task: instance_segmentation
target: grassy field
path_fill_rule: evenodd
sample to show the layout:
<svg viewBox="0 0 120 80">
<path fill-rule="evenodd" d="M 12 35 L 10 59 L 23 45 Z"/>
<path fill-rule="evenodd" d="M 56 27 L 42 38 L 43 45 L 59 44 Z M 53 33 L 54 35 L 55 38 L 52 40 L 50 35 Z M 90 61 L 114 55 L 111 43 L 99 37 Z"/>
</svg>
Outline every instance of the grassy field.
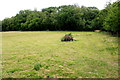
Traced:
<svg viewBox="0 0 120 80">
<path fill-rule="evenodd" d="M 46 31 L 36 32 L 32 31 L 34 32 L 3 32 L 2 35 L 2 54 L 3 52 L 2 57 L 3 60 L 2 65 L 3 65 L 2 72 L 2 77 L 5 78 L 45 78 L 48 76 L 51 78 L 102 78 L 117 78 L 118 76 L 118 46 L 117 37 L 113 37 L 102 33 L 90 32 L 71 32 L 73 35 L 77 40 L 78 41 L 65 42 L 61 42 L 60 40 L 64 35 L 65 34 L 70 32 L 58 31 Z M 39 67 L 36 67 L 36 65 L 39 65 Z M 37 68 L 38 69 L 36 71 L 35 68 Z"/>
</svg>

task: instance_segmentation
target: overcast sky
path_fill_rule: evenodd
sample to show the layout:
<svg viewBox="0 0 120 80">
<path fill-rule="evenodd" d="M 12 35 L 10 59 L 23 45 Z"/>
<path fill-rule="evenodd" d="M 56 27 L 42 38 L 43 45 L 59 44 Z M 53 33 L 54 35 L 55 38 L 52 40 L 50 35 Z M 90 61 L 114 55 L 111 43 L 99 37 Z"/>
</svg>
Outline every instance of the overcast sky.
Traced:
<svg viewBox="0 0 120 80">
<path fill-rule="evenodd" d="M 0 6 L 0 20 L 4 20 L 2 19 L 14 16 L 21 10 L 29 9 L 34 10 L 36 8 L 38 10 L 42 10 L 40 9 L 47 8 L 53 6 L 54 8 L 54 6 L 58 7 L 56 6 L 67 5 L 78 4 L 79 6 L 83 6 L 82 5 L 87 7 L 91 6 L 92 7 L 94 6 L 101 10 L 102 9 L 105 7 L 106 2 L 110 1 L 113 2 L 118 1 L 116 0 L 1 0 L 0 3 L 1 3 Z"/>
</svg>

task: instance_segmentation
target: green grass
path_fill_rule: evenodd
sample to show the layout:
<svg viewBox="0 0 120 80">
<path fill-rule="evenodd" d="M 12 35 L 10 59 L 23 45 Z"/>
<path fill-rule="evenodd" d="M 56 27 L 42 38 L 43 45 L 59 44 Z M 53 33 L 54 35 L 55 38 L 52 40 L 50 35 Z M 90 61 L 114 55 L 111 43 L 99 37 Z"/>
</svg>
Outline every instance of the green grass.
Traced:
<svg viewBox="0 0 120 80">
<path fill-rule="evenodd" d="M 118 76 L 118 46 L 117 37 L 113 37 L 109 35 L 106 35 L 102 33 L 90 32 L 71 32 L 74 35 L 72 36 L 78 40 L 76 41 L 66 42 L 62 42 L 60 41 L 64 34 L 68 33 L 70 32 L 61 31 L 38 31 L 29 32 L 31 31 L 27 32 L 3 32 L 2 35 L 2 44 L 2 53 L 3 51 L 2 58 L 3 59 L 2 66 L 3 64 L 2 73 L 2 77 L 5 78 L 33 78 L 45 78 L 48 76 L 52 78 L 56 78 L 54 77 L 61 78 L 117 78 Z M 40 64 L 41 66 L 36 71 L 34 68 L 36 64 Z"/>
</svg>

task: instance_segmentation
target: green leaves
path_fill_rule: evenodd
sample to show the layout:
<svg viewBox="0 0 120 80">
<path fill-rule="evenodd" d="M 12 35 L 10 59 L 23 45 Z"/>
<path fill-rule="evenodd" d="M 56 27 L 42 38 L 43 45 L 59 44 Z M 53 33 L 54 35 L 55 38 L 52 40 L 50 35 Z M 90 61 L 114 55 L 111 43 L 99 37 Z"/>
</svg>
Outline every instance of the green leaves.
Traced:
<svg viewBox="0 0 120 80">
<path fill-rule="evenodd" d="M 17 15 L 11 18 L 5 19 L 1 22 L 3 22 L 3 30 L 6 31 L 6 30 L 11 31 L 17 30 L 24 31 L 30 31 L 28 30 L 32 31 L 45 30 L 67 30 L 74 31 L 85 30 L 89 30 L 86 28 L 91 28 L 92 26 L 91 27 L 91 23 L 90 21 L 94 18 L 95 18 L 96 15 L 99 10 L 95 7 L 83 7 L 79 8 L 81 7 L 74 5 L 62 5 L 64 6 L 54 7 L 50 7 L 42 9 L 42 11 L 38 11 L 34 10 L 35 11 L 27 10 L 20 10 L 18 14 L 15 14 Z"/>
<path fill-rule="evenodd" d="M 112 4 L 108 4 L 106 8 L 102 10 L 99 10 L 95 7 L 87 7 L 83 6 L 81 7 L 74 5 L 65 5 L 57 7 L 50 7 L 42 9 L 42 11 L 33 10 L 35 11 L 27 10 L 20 10 L 19 13 L 14 16 L 13 17 L 4 19 L 2 22 L 3 31 L 16 31 L 20 30 L 21 31 L 33 31 L 50 30 L 54 30 L 54 31 L 58 30 L 62 30 L 67 31 L 65 30 L 74 31 L 88 31 L 92 30 L 99 29 L 105 30 L 113 32 L 119 32 L 120 30 L 118 26 L 120 26 L 119 20 L 120 20 L 119 14 L 120 14 L 119 8 L 120 6 L 120 2 L 118 1 L 117 1 Z"/>
<path fill-rule="evenodd" d="M 119 26 L 120 25 L 119 22 L 120 18 L 119 20 L 119 16 L 120 10 L 119 12 L 120 2 L 118 1 L 117 1 L 112 4 L 107 6 L 109 6 L 108 13 L 109 14 L 105 17 L 104 28 L 104 29 L 114 32 L 119 32 L 120 31 Z"/>
<path fill-rule="evenodd" d="M 37 72 L 42 66 L 41 64 L 36 64 L 35 66 L 34 64 L 34 68 Z"/>
</svg>

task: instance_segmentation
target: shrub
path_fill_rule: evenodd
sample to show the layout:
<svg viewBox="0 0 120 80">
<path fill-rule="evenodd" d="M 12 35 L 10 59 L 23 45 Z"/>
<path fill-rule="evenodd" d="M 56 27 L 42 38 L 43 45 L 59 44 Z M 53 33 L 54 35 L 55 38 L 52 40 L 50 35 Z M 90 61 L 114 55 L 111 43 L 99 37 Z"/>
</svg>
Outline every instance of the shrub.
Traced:
<svg viewBox="0 0 120 80">
<path fill-rule="evenodd" d="M 42 66 L 41 64 L 36 64 L 35 66 L 34 64 L 34 68 L 37 72 Z"/>
</svg>

